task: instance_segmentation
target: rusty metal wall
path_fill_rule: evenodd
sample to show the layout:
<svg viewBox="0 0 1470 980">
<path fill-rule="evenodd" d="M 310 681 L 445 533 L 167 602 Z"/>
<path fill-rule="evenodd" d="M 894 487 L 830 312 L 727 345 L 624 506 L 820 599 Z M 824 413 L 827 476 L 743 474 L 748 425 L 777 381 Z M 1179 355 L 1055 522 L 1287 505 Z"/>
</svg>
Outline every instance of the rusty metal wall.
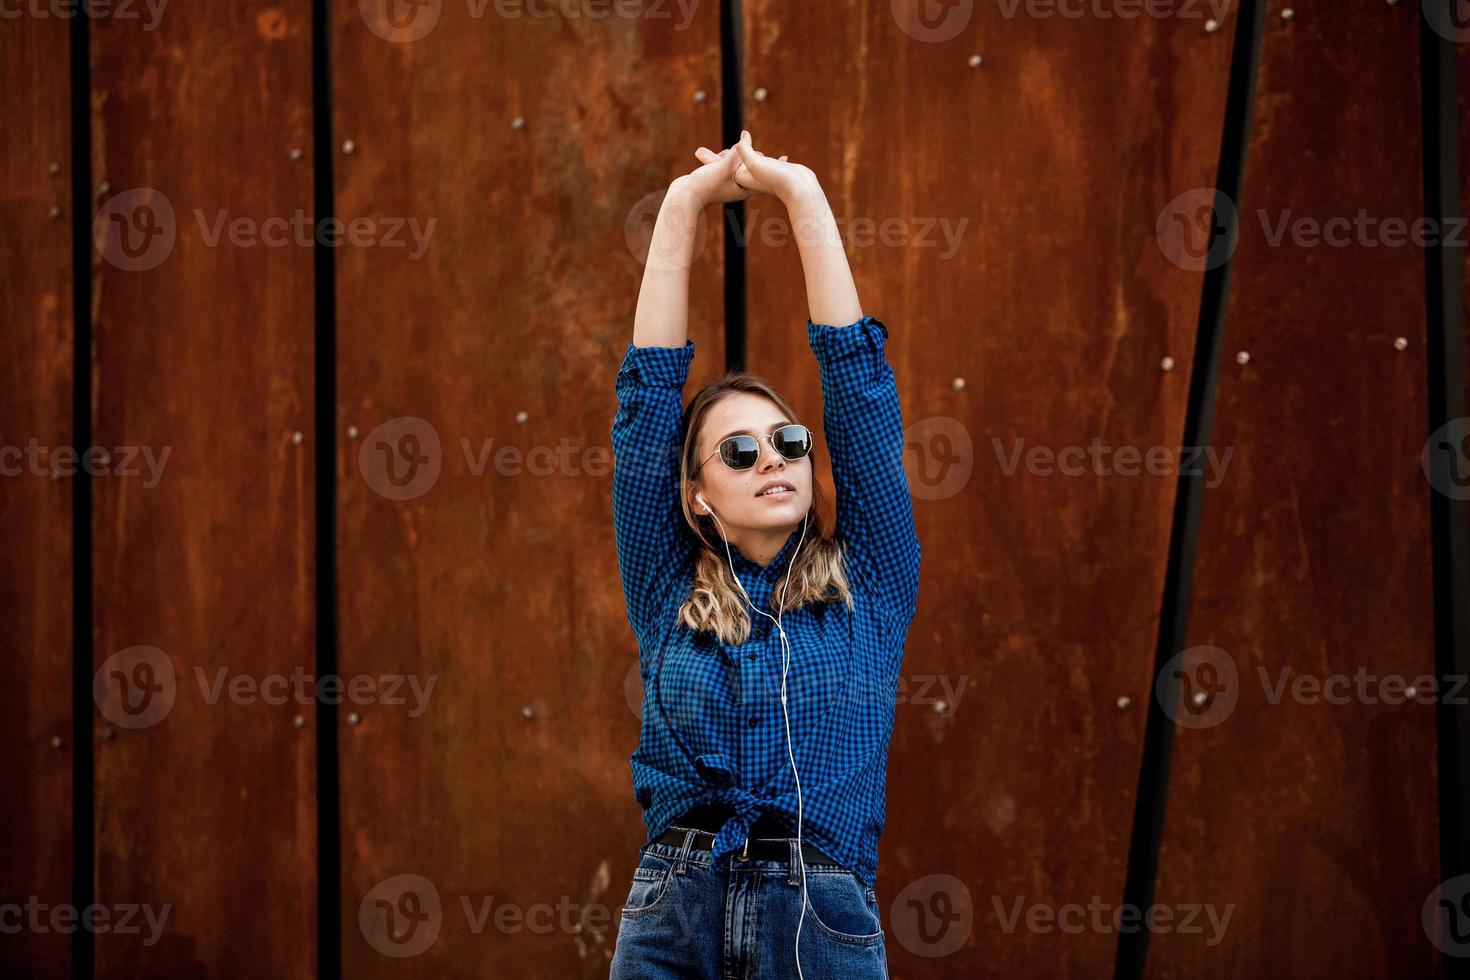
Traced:
<svg viewBox="0 0 1470 980">
<path fill-rule="evenodd" d="M 28 16 L 0 25 L 0 105 L 14 137 L 0 154 L 1 445 L 71 442 L 71 210 L 94 214 L 91 442 L 134 470 L 92 476 L 94 670 L 95 901 L 168 910 L 163 932 L 95 936 L 98 976 L 312 976 L 319 962 L 340 976 L 605 976 L 643 828 L 628 780 L 640 698 L 609 528 L 612 377 L 631 332 L 646 237 L 668 181 L 722 141 L 722 56 L 741 58 L 743 120 L 761 146 L 816 169 L 839 218 L 865 311 L 885 320 L 903 401 L 925 570 L 900 688 L 878 888 L 893 976 L 1111 976 L 1118 931 L 1058 924 L 1065 911 L 1124 900 L 1206 262 L 1185 240 L 1218 165 L 1237 17 L 1037 17 L 1003 4 L 743 3 L 741 47 L 723 51 L 719 5 L 649 5 L 636 16 L 537 16 L 520 4 L 330 2 L 330 105 L 313 104 L 311 3 L 224 5 L 170 5 L 153 27 L 105 16 L 90 21 L 93 195 L 70 202 L 66 20 Z M 1424 256 L 1418 248 L 1272 246 L 1258 215 L 1412 217 L 1421 212 L 1417 5 L 1358 0 L 1326 14 L 1269 5 L 1211 446 L 1229 455 L 1204 500 L 1184 674 L 1213 684 L 1204 651 L 1236 672 L 1234 707 L 1210 699 L 1176 729 L 1155 901 L 1231 912 L 1222 933 L 1161 931 L 1148 937 L 1150 975 L 1438 974 L 1419 908 L 1440 877 L 1432 706 L 1271 702 L 1259 673 L 1418 675 L 1434 670 L 1427 498 L 1417 458 L 1426 431 Z M 16 672 L 0 738 L 9 794 L 0 899 L 69 897 L 73 685 L 70 530 L 72 479 L 9 479 L 0 513 L 13 571 L 1 574 Z M 759 198 L 745 208 L 747 324 L 726 323 L 721 210 L 711 208 L 691 284 L 692 391 L 722 372 L 727 336 L 812 419 L 821 413 L 799 257 L 779 204 Z M 316 438 L 335 451 L 336 673 L 350 685 L 336 714 L 339 881 L 319 880 L 317 711 L 310 698 L 271 703 L 260 684 L 315 676 L 318 639 Z M 0 937 L 0 974 L 65 975 L 70 937 L 53 930 Z M 296 217 L 314 218 L 313 176 L 330 163 L 334 213 L 352 228 L 323 280 Z M 316 364 L 312 328 L 322 288 L 335 295 L 335 363 Z M 314 160 L 312 130 L 330 108 L 332 160 Z M 318 933 L 318 888 L 338 899 L 336 933 Z M 1461 44 L 1462 132 L 1470 132 L 1470 67 Z M 318 419 L 314 397 L 330 372 L 334 418 Z"/>
<path fill-rule="evenodd" d="M 1180 192 L 1214 182 L 1235 18 L 1209 33 L 1195 20 L 1006 17 L 998 5 L 975 5 L 970 18 L 896 20 L 885 4 L 799 5 L 764 2 L 747 5 L 747 124 L 769 152 L 789 152 L 818 171 L 842 230 L 865 311 L 885 320 L 909 438 L 908 468 L 924 554 L 919 606 L 908 640 L 889 762 L 888 803 L 877 890 L 895 976 L 1111 976 L 1116 935 L 1027 928 L 1029 910 L 1122 897 L 1176 477 L 1085 468 L 1068 476 L 1048 456 L 1098 441 L 1112 447 L 1177 447 L 1181 440 L 1202 273 L 1173 265 L 1155 239 L 1155 219 Z M 751 223 L 749 344 L 753 368 L 769 372 L 809 413 L 820 413 L 820 397 L 802 326 L 807 315 L 797 247 L 780 239 L 783 210 L 762 200 Z"/>
<path fill-rule="evenodd" d="M 7 697 L 0 718 L 0 766 L 7 788 L 3 824 L 7 839 L 27 845 L 0 847 L 0 902 L 26 902 L 30 897 L 49 906 L 66 901 L 71 891 L 72 808 L 72 477 L 51 478 L 52 448 L 72 444 L 73 331 L 68 87 L 54 83 L 68 73 L 68 30 L 64 21 L 29 19 L 0 30 L 0 113 L 8 133 L 0 148 L 0 306 L 0 446 L 7 447 L 0 463 L 0 547 L 9 558 L 0 577 L 0 608 L 6 610 Z M 13 967 L 45 964 L 45 976 L 65 976 L 69 969 L 69 937 L 56 931 L 22 930 L 0 936 L 0 974 Z"/>
<path fill-rule="evenodd" d="M 84 203 L 97 217 L 93 258 L 93 437 L 112 459 L 110 472 L 93 478 L 93 603 L 100 706 L 94 722 L 96 901 L 112 908 L 139 902 L 168 917 L 161 929 L 98 932 L 95 969 L 101 977 L 218 975 L 304 977 L 314 975 L 316 889 L 315 760 L 313 710 L 290 693 L 299 672 L 312 673 L 314 657 L 314 482 L 310 443 L 292 436 L 313 431 L 312 252 L 279 224 L 312 209 L 310 161 L 292 158 L 291 148 L 311 146 L 309 4 L 301 2 L 171 5 L 149 30 L 132 20 L 97 18 L 91 24 L 93 199 Z"/>
<path fill-rule="evenodd" d="M 417 221 L 425 248 L 346 248 L 338 257 L 341 672 L 346 676 L 404 675 L 421 690 L 420 705 L 365 704 L 341 728 L 343 974 L 355 977 L 606 976 L 620 907 L 644 836 L 626 761 L 636 745 L 636 645 L 628 631 L 609 537 L 612 376 L 629 338 L 642 269 L 639 253 L 670 179 L 696 166 L 695 148 L 720 144 L 719 9 L 700 4 L 687 23 L 658 16 L 536 17 L 452 4 L 419 12 L 401 31 L 341 0 L 333 40 L 337 212 L 345 219 Z M 724 367 L 723 280 L 719 211 L 712 209 L 691 284 L 690 325 L 699 352 L 690 383 L 703 383 Z"/>
<path fill-rule="evenodd" d="M 1388 229 L 1386 218 L 1409 223 L 1423 213 L 1418 25 L 1412 11 L 1361 1 L 1326 16 L 1303 9 L 1295 19 L 1267 16 L 1212 442 L 1233 455 L 1226 477 L 1205 496 L 1195 569 L 1188 648 L 1179 664 L 1187 697 L 1176 735 L 1156 900 L 1171 907 L 1195 902 L 1229 916 L 1228 927 L 1150 935 L 1149 974 L 1155 976 L 1438 976 L 1440 956 L 1420 924 L 1421 907 L 1440 879 L 1433 694 L 1406 700 L 1402 688 L 1435 671 L 1428 486 L 1417 464 L 1428 429 L 1424 250 Z"/>
</svg>

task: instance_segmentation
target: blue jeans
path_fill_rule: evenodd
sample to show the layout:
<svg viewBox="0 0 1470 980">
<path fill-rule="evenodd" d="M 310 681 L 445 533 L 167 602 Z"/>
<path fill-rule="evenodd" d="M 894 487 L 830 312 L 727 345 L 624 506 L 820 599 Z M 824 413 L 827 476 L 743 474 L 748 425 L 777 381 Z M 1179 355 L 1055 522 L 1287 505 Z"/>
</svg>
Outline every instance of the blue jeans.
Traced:
<svg viewBox="0 0 1470 980">
<path fill-rule="evenodd" d="M 802 872 L 795 838 L 789 839 L 790 859 L 778 860 L 741 859 L 737 852 L 727 870 L 714 870 L 710 851 L 691 848 L 695 832 L 687 831 L 682 846 L 655 843 L 643 847 L 621 915 L 609 980 L 658 980 L 738 977 L 873 980 L 887 980 L 886 952 L 875 893 L 841 864 L 806 861 L 806 906 L 799 933 L 800 974 L 797 967 L 798 920 L 802 914 Z"/>
</svg>

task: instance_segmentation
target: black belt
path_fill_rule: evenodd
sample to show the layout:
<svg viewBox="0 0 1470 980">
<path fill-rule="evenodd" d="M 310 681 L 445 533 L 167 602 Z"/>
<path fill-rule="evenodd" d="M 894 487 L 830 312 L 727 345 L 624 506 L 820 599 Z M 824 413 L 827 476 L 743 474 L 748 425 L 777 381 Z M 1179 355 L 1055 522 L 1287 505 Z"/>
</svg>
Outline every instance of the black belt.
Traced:
<svg viewBox="0 0 1470 980">
<path fill-rule="evenodd" d="M 675 820 L 672 826 L 656 839 L 656 843 L 682 847 L 689 829 L 696 830 L 690 848 L 710 852 L 718 831 L 705 828 L 720 826 L 732 815 L 734 811 L 701 807 L 687 812 Z M 788 861 L 791 853 L 790 841 L 794 834 L 789 837 L 749 836 L 736 854 L 741 860 Z M 803 841 L 801 845 L 801 855 L 804 862 L 841 865 L 815 846 Z M 779 825 L 763 815 L 751 830 L 755 833 L 778 831 Z"/>
</svg>

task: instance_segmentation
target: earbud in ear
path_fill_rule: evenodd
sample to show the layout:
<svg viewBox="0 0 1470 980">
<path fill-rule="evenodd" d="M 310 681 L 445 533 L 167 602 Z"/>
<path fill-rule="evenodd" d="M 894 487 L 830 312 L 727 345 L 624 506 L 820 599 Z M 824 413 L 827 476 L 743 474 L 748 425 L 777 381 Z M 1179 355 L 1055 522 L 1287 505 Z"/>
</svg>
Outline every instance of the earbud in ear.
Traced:
<svg viewBox="0 0 1470 980">
<path fill-rule="evenodd" d="M 703 506 L 707 513 L 709 510 L 709 506 L 704 499 L 701 492 L 696 492 L 695 497 L 699 504 Z"/>
</svg>

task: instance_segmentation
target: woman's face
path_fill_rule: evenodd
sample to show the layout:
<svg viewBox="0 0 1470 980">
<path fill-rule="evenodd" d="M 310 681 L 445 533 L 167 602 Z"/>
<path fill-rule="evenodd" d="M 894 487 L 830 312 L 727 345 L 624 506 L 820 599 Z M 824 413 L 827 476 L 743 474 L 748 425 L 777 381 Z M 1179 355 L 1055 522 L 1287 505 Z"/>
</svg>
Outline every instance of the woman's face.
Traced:
<svg viewBox="0 0 1470 980">
<path fill-rule="evenodd" d="M 699 490 L 731 539 L 772 531 L 783 541 L 793 527 L 800 524 L 812 505 L 812 467 L 810 455 L 789 461 L 773 448 L 769 436 L 775 428 L 792 422 L 774 402 L 759 394 L 740 392 L 721 399 L 706 414 L 699 437 L 696 459 L 704 461 L 690 490 L 690 508 L 696 516 L 708 513 L 692 496 Z M 760 444 L 760 454 L 755 466 L 745 470 L 732 470 L 716 452 L 721 441 L 735 432 L 756 436 Z M 775 480 L 789 485 L 790 490 L 762 496 L 762 490 Z"/>
</svg>

